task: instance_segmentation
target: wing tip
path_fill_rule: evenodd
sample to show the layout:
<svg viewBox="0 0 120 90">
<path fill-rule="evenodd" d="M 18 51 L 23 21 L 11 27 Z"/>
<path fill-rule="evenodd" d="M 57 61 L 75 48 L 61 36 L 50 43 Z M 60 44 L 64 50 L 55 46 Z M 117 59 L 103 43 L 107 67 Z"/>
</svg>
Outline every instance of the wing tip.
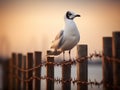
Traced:
<svg viewBox="0 0 120 90">
<path fill-rule="evenodd" d="M 47 56 L 55 56 L 60 55 L 62 51 L 58 51 L 54 50 L 55 51 L 50 50 L 48 51 L 47 52 Z"/>
</svg>

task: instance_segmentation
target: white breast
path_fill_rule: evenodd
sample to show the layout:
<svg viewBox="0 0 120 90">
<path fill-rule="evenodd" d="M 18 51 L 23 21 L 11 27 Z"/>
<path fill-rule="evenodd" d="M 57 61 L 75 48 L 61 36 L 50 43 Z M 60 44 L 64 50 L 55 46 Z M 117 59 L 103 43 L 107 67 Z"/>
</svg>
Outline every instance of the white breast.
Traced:
<svg viewBox="0 0 120 90">
<path fill-rule="evenodd" d="M 79 32 L 77 28 L 75 23 L 73 22 L 75 21 L 68 21 L 66 24 L 64 32 L 64 39 L 65 39 L 64 43 L 61 47 L 62 50 L 70 50 L 79 42 L 80 38 Z"/>
</svg>

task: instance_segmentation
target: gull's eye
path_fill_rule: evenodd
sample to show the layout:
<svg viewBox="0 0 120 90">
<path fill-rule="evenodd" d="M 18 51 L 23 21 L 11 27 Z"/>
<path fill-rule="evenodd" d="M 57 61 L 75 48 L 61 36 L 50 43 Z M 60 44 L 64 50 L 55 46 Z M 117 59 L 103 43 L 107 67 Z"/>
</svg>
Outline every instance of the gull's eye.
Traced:
<svg viewBox="0 0 120 90">
<path fill-rule="evenodd" d="M 73 15 L 69 12 L 68 15 L 69 16 Z"/>
<path fill-rule="evenodd" d="M 69 17 L 73 14 L 71 12 L 67 11 L 66 16 L 68 19 L 73 19 Z"/>
</svg>

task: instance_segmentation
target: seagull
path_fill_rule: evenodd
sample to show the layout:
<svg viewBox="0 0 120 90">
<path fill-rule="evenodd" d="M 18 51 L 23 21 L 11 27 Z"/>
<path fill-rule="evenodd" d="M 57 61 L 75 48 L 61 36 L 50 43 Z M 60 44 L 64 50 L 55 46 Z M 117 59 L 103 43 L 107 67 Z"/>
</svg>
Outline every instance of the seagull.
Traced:
<svg viewBox="0 0 120 90">
<path fill-rule="evenodd" d="M 55 49 L 54 50 L 51 54 L 56 55 L 54 56 L 61 54 L 63 51 L 63 60 L 66 60 L 64 59 L 65 55 L 64 56 L 65 51 L 69 51 L 69 59 L 71 59 L 71 54 L 70 56 L 71 50 L 76 44 L 77 46 L 77 42 L 78 43 L 80 39 L 80 35 L 77 27 L 75 22 L 73 21 L 75 17 L 80 17 L 80 15 L 79 14 L 75 14 L 75 13 L 71 11 L 67 11 L 64 16 L 65 25 L 64 29 L 59 32 L 56 36 L 54 41 L 52 41 L 51 49 Z"/>
</svg>

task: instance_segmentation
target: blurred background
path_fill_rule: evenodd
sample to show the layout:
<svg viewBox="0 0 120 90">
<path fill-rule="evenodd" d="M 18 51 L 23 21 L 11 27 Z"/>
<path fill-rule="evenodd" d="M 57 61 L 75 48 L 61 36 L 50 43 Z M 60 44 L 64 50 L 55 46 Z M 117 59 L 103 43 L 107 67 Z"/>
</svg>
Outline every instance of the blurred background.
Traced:
<svg viewBox="0 0 120 90">
<path fill-rule="evenodd" d="M 76 18 L 75 21 L 78 27 L 81 37 L 80 44 L 84 43 L 88 44 L 89 48 L 89 52 L 93 52 L 94 50 L 101 51 L 102 51 L 102 37 L 105 36 L 111 36 L 112 31 L 116 31 L 120 30 L 120 17 L 119 19 L 120 13 L 120 3 L 118 2 L 110 1 L 112 2 L 106 1 L 107 2 L 96 0 L 98 1 L 80 1 L 76 0 L 74 1 L 70 0 L 54 1 L 43 1 L 39 0 L 37 1 L 17 1 L 1 2 L 0 9 L 0 56 L 10 56 L 11 52 L 20 52 L 25 53 L 29 51 L 32 51 L 39 50 L 44 52 L 49 49 L 52 41 L 56 35 L 60 30 L 64 28 L 64 14 L 69 10 L 73 11 L 76 13 L 80 14 L 81 16 L 80 18 Z"/>
<path fill-rule="evenodd" d="M 0 1 L 0 68 L 1 70 L 3 64 L 2 63 L 7 59 L 5 58 L 10 58 L 12 52 L 19 52 L 25 54 L 28 52 L 41 51 L 42 51 L 43 55 L 43 58 L 45 58 L 46 52 L 46 50 L 50 49 L 51 42 L 59 31 L 64 28 L 64 15 L 68 10 L 73 11 L 76 13 L 80 14 L 81 16 L 80 18 L 76 18 L 75 21 L 78 27 L 80 34 L 80 40 L 79 44 L 87 44 L 88 46 L 89 53 L 96 51 L 101 52 L 102 52 L 102 37 L 107 36 L 112 36 L 112 32 L 115 31 L 119 31 L 120 29 L 120 2 L 118 1 L 111 1 L 91 0 L 84 1 L 80 0 L 60 0 L 62 1 L 56 0 L 41 0 L 31 1 L 25 0 L 27 1 Z M 76 49 L 75 47 L 72 51 L 72 57 L 75 58 L 76 54 Z M 4 72 L 0 70 L 0 83 L 0 87 L 2 87 L 2 75 L 1 73 Z M 102 79 L 102 72 L 101 74 L 100 73 Z M 61 54 L 60 56 L 57 57 L 61 57 Z"/>
</svg>

